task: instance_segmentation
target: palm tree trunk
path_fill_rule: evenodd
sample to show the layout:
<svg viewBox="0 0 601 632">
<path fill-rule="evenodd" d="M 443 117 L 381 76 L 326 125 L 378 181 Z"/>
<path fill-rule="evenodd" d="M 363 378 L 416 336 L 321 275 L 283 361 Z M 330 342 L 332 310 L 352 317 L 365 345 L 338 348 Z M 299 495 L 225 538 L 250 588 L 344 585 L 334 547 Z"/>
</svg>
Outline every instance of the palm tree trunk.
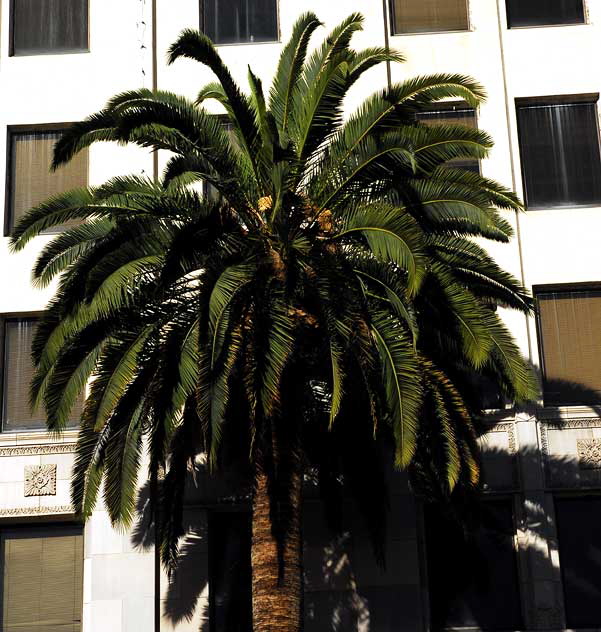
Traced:
<svg viewBox="0 0 601 632">
<path fill-rule="evenodd" d="M 294 465 L 290 483 L 290 524 L 283 552 L 283 562 L 280 566 L 276 539 L 272 532 L 270 510 L 270 499 L 267 477 L 260 463 L 256 462 L 255 487 L 253 502 L 251 563 L 252 567 L 252 588 L 253 632 L 300 632 L 302 624 L 302 578 L 301 511 L 302 476 L 301 457 L 294 457 Z"/>
</svg>

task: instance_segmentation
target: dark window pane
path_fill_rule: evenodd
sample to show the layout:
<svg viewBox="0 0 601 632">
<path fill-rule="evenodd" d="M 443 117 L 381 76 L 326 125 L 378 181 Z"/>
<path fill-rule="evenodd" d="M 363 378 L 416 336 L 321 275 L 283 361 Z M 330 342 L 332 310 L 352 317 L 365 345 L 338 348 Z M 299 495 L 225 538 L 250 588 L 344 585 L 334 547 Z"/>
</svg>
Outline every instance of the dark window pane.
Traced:
<svg viewBox="0 0 601 632">
<path fill-rule="evenodd" d="M 74 52 L 88 49 L 88 0 L 14 0 L 13 18 L 13 55 L 61 52 Z"/>
<path fill-rule="evenodd" d="M 484 501 L 481 511 L 482 515 L 475 526 L 465 531 L 459 523 L 447 517 L 438 506 L 426 506 L 426 535 L 432 630 L 440 630 L 449 627 L 474 627 L 487 630 L 507 630 L 520 629 L 521 617 L 516 559 L 513 543 L 514 530 L 512 500 Z"/>
<path fill-rule="evenodd" d="M 276 0 L 204 0 L 204 32 L 217 44 L 276 41 L 278 37 Z"/>
<path fill-rule="evenodd" d="M 215 512 L 209 516 L 209 579 L 210 611 L 209 616 L 212 632 L 252 632 L 251 573 L 250 557 L 251 539 L 251 530 L 250 515 L 245 512 Z"/>
<path fill-rule="evenodd" d="M 585 19 L 583 0 L 507 0 L 508 23 L 509 27 L 569 24 L 577 24 L 584 23 Z"/>
<path fill-rule="evenodd" d="M 61 135 L 62 131 L 32 131 L 28 132 L 15 132 L 10 135 L 10 226 L 11 231 L 17 222 L 29 209 L 55 195 L 75 188 L 88 186 L 88 149 L 84 150 L 76 155 L 69 163 L 52 172 L 50 170 L 54 145 Z M 57 232 L 62 227 L 56 227 L 50 232 Z"/>
<path fill-rule="evenodd" d="M 517 109 L 522 167 L 526 200 L 529 207 L 548 207 L 595 204 L 601 202 L 601 165 L 597 121 L 597 108 L 595 103 L 566 103 L 545 105 L 518 105 Z"/>
<path fill-rule="evenodd" d="M 217 115 L 223 129 L 226 133 L 231 143 L 236 147 L 237 141 L 236 135 L 233 126 L 226 116 Z M 220 198 L 220 194 L 216 187 L 206 180 L 203 183 L 203 193 L 206 198 L 211 201 L 218 201 Z"/>
<path fill-rule="evenodd" d="M 35 331 L 36 319 L 32 318 L 4 320 L 3 388 L 2 393 L 2 430 L 6 432 L 17 432 L 30 429 L 40 429 L 45 428 L 45 415 L 43 409 L 38 409 L 35 413 L 31 412 L 29 404 L 29 389 L 34 370 L 31 354 L 31 346 Z M 71 419 L 76 425 L 81 413 L 84 399 L 80 397 L 75 404 L 71 412 Z"/>
<path fill-rule="evenodd" d="M 420 112 L 417 116 L 418 120 L 427 125 L 464 125 L 476 129 L 477 127 L 477 119 L 475 110 L 464 104 L 459 105 L 455 104 L 445 106 L 442 104 L 441 108 L 435 110 Z M 480 167 L 479 160 L 471 158 L 458 158 L 448 162 L 448 166 L 460 168 L 480 174 Z"/>
<path fill-rule="evenodd" d="M 2 568 L 0 603 L 2 608 L 0 629 L 9 632 L 25 631 L 32 632 L 80 632 L 83 600 L 83 536 L 81 527 L 55 526 L 56 527 L 5 529 L 0 535 L 1 551 L 0 564 Z"/>
<path fill-rule="evenodd" d="M 583 497 L 581 498 L 555 498 L 555 507 L 559 544 L 560 564 L 562 573 L 566 613 L 567 628 L 601 628 L 601 531 L 599 527 L 601 519 L 601 497 Z"/>
<path fill-rule="evenodd" d="M 392 0 L 392 12 L 393 34 L 410 33 L 449 31 L 468 30 L 468 15 L 467 0 Z"/>
<path fill-rule="evenodd" d="M 571 404 L 591 404 L 601 402 L 601 327 L 601 291 L 564 290 L 560 291 L 537 293 L 538 323 L 544 372 L 544 400 L 546 405 Z"/>
</svg>

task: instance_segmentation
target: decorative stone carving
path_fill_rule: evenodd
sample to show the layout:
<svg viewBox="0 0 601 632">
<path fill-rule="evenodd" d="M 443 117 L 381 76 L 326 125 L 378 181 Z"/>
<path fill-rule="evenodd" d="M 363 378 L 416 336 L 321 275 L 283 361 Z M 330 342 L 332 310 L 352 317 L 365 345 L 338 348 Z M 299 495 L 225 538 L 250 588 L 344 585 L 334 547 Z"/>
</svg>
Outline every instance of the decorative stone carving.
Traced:
<svg viewBox="0 0 601 632">
<path fill-rule="evenodd" d="M 75 512 L 73 505 L 64 505 L 62 506 L 43 506 L 20 508 L 16 508 L 0 509 L 0 518 L 21 517 L 45 515 L 55 515 L 74 514 Z"/>
<path fill-rule="evenodd" d="M 64 443 L 62 444 L 32 445 L 20 446 L 15 446 L 0 448 L 0 457 L 21 456 L 32 456 L 58 454 L 74 453 L 76 449 L 76 443 Z"/>
<path fill-rule="evenodd" d="M 585 470 L 590 469 L 601 469 L 601 439 L 591 439 L 577 439 L 577 448 L 579 459 L 579 464 L 580 468 Z"/>
<path fill-rule="evenodd" d="M 56 464 L 25 466 L 25 490 L 24 494 L 26 497 L 31 496 L 37 496 L 56 495 Z"/>
<path fill-rule="evenodd" d="M 546 484 L 549 489 L 571 489 L 601 487 L 601 452 L 599 455 L 598 465 L 593 465 L 595 459 L 591 446 L 601 440 L 590 437 L 575 440 L 578 457 L 567 454 L 554 455 L 550 454 L 549 437 L 549 431 L 559 431 L 601 429 L 601 417 L 587 417 L 585 418 L 557 419 L 541 420 L 540 429 L 541 450 L 543 456 Z M 597 447 L 601 451 L 601 444 Z"/>
</svg>

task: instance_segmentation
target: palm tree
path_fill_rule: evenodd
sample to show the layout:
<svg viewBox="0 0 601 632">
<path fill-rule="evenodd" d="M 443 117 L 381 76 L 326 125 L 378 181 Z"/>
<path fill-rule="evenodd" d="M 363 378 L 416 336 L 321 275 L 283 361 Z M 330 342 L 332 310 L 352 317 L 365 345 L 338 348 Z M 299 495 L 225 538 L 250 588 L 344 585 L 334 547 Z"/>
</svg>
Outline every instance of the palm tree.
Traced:
<svg viewBox="0 0 601 632">
<path fill-rule="evenodd" d="M 303 473 L 314 466 L 325 486 L 341 471 L 364 501 L 381 493 L 365 485 L 372 473 L 353 471 L 349 454 L 362 453 L 378 464 L 377 443 L 391 441 L 396 467 L 412 469 L 414 484 L 448 496 L 457 485 L 476 486 L 478 478 L 476 423 L 483 404 L 473 380 L 486 378 L 512 401 L 531 399 L 537 386 L 495 309 L 501 306 L 528 312 L 532 304 L 522 285 L 496 265 L 474 238 L 507 242 L 513 233 L 502 212 L 522 208 L 514 195 L 497 183 L 447 164 L 454 158 L 484 158 L 493 143 L 484 132 L 456 125 L 424 126 L 415 114 L 444 98 L 461 99 L 475 107 L 485 98 L 482 87 L 460 74 L 413 78 L 375 93 L 345 120 L 344 99 L 356 81 L 377 64 L 403 62 L 401 54 L 380 48 L 353 51 L 350 40 L 363 24 L 359 14 L 349 16 L 310 54 L 308 41 L 321 22 L 310 12 L 300 17 L 283 52 L 267 99 L 260 80 L 249 70 L 249 95 L 239 90 L 210 40 L 200 32 L 185 30 L 169 51 L 169 61 L 189 57 L 211 68 L 218 81 L 202 88 L 195 103 L 165 91 L 133 90 L 113 97 L 101 111 L 66 131 L 55 147 L 54 169 L 96 141 L 117 141 L 172 153 L 159 183 L 135 176 L 114 178 L 103 185 L 63 193 L 31 210 L 13 231 L 12 246 L 17 251 L 47 228 L 80 219 L 43 248 L 32 274 L 41 287 L 58 278 L 56 293 L 39 325 L 32 351 L 37 370 L 31 388 L 32 406 L 45 406 L 49 430 L 60 432 L 79 393 L 90 383 L 81 423 L 72 487 L 73 504 L 84 517 L 91 513 L 103 483 L 103 497 L 113 522 L 129 524 L 135 512 L 135 486 L 144 446 L 148 445 L 152 479 L 162 467 L 162 556 L 167 565 L 176 558 L 186 476 L 199 454 L 206 453 L 211 470 L 243 466 L 252 480 L 253 619 L 255 632 L 299 630 L 301 619 L 301 556 L 300 519 Z M 222 105 L 233 134 L 202 106 L 210 98 Z M 218 195 L 203 195 L 194 183 L 208 182 Z"/>
</svg>

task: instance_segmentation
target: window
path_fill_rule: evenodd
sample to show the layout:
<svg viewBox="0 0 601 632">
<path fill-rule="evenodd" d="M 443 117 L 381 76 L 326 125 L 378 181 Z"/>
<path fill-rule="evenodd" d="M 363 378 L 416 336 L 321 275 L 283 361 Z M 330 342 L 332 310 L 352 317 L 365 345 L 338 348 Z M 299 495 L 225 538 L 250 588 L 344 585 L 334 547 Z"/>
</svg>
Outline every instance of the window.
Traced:
<svg viewBox="0 0 601 632">
<path fill-rule="evenodd" d="M 0 534 L 2 577 L 1 597 L 2 617 L 0 629 L 6 632 L 36 631 L 45 632 L 79 632 L 81 628 L 83 593 L 83 536 L 81 527 L 65 525 L 4 529 Z"/>
<path fill-rule="evenodd" d="M 517 112 L 521 158 L 525 195 L 528 207 L 533 208 L 601 204 L 601 171 L 596 100 L 599 95 L 591 95 L 551 101 L 544 99 L 518 101 Z"/>
<path fill-rule="evenodd" d="M 455 520 L 446 515 L 440 507 L 432 505 L 426 507 L 425 523 L 432 630 L 460 627 L 470 627 L 486 630 L 504 630 L 521 629 L 521 610 L 518 586 L 517 564 L 513 541 L 515 531 L 511 499 L 486 500 L 481 506 L 481 514 L 467 530 Z"/>
<path fill-rule="evenodd" d="M 26 55 L 79 52 L 88 50 L 88 0 L 12 0 L 12 18 L 11 55 Z"/>
<path fill-rule="evenodd" d="M 577 498 L 555 498 L 555 510 L 557 525 L 560 562 L 563 584 L 567 627 L 572 629 L 583 628 L 601 628 L 601 611 L 599 607 L 601 600 L 601 531 L 598 524 L 601 517 L 601 497 L 590 496 Z"/>
<path fill-rule="evenodd" d="M 599 361 L 601 354 L 601 290 L 579 288 L 552 290 L 541 288 L 535 288 L 537 307 L 539 338 L 543 372 L 544 401 L 546 405 L 598 403 L 601 399 L 601 365 Z"/>
<path fill-rule="evenodd" d="M 237 142 L 236 135 L 232 124 L 229 120 L 227 116 L 221 115 L 216 115 L 223 129 L 226 133 L 231 143 L 235 146 Z M 209 200 L 214 202 L 220 200 L 220 195 L 216 187 L 206 180 L 203 183 L 203 195 Z"/>
<path fill-rule="evenodd" d="M 417 117 L 419 121 L 427 125 L 464 125 L 477 130 L 477 122 L 476 111 L 464 103 L 442 103 L 437 105 L 438 108 L 418 113 Z M 476 173 L 480 173 L 480 167 L 479 160 L 471 158 L 459 158 L 448 162 L 449 166 L 465 169 Z"/>
<path fill-rule="evenodd" d="M 7 209 L 5 224 L 5 234 L 9 234 L 19 219 L 31 208 L 52 196 L 75 188 L 88 186 L 88 149 L 84 150 L 76 155 L 69 163 L 54 172 L 50 171 L 54 145 L 63 132 L 59 129 L 30 129 L 22 131 L 18 128 L 13 128 L 9 133 L 9 159 Z M 61 229 L 54 227 L 53 232 Z"/>
<path fill-rule="evenodd" d="M 27 430 L 45 428 L 45 415 L 41 409 L 32 414 L 29 404 L 29 387 L 34 371 L 31 355 L 31 347 L 37 319 L 32 317 L 25 318 L 3 318 L 2 323 L 3 354 L 2 401 L 2 431 L 7 432 L 17 432 Z M 82 399 L 79 399 L 73 408 L 71 415 L 74 423 L 78 420 L 82 410 Z"/>
<path fill-rule="evenodd" d="M 230 511 L 228 512 L 214 512 L 209 515 L 209 595 L 210 609 L 209 616 L 211 632 L 252 632 L 251 572 L 250 552 L 251 548 L 251 525 L 249 512 Z"/>
<path fill-rule="evenodd" d="M 217 44 L 248 43 L 278 41 L 277 7 L 276 0 L 202 0 L 203 6 L 203 31 Z"/>
<path fill-rule="evenodd" d="M 467 0 L 392 0 L 391 5 L 393 34 L 437 32 L 468 30 L 469 24 Z"/>
<path fill-rule="evenodd" d="M 583 0 L 507 0 L 507 17 L 509 27 L 521 27 L 554 25 L 581 24 L 585 22 L 585 14 Z"/>
</svg>

